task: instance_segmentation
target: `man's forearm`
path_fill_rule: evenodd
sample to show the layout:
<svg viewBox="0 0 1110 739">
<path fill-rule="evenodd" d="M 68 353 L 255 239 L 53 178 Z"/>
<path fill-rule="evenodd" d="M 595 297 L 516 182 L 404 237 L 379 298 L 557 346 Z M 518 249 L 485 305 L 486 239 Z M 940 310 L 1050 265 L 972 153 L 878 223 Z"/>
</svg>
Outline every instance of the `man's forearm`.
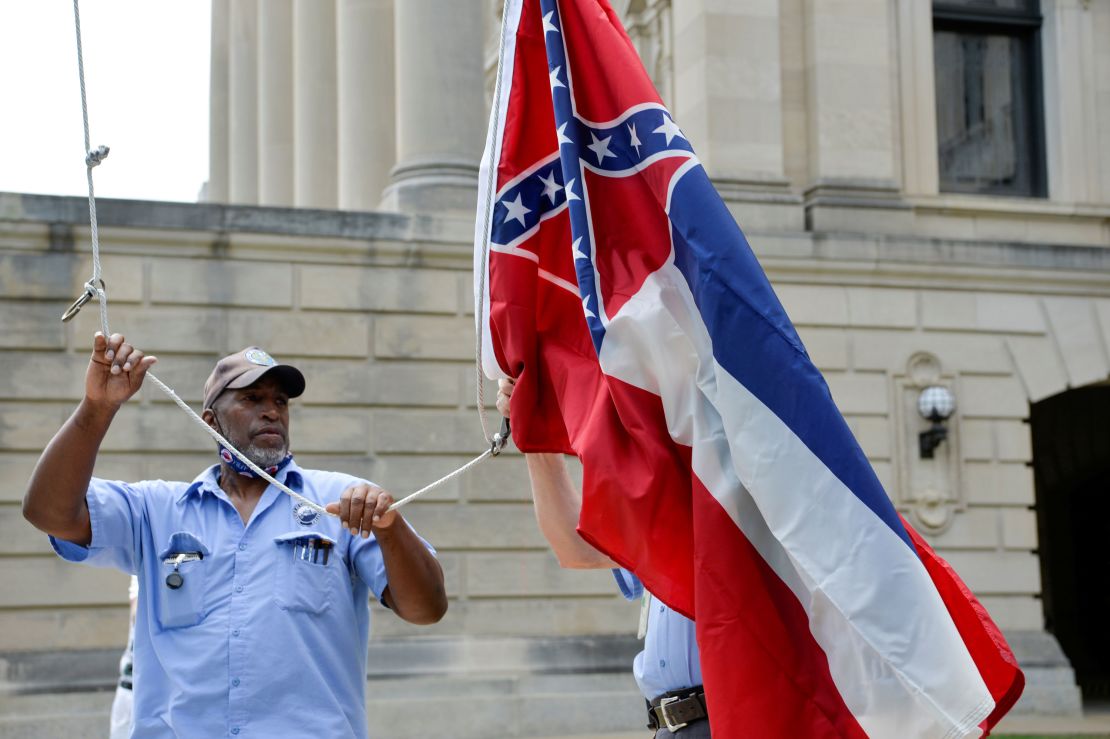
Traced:
<svg viewBox="0 0 1110 739">
<path fill-rule="evenodd" d="M 403 519 L 399 519 L 387 529 L 375 530 L 375 536 L 381 549 L 389 585 L 387 602 L 397 615 L 407 621 L 418 624 L 431 624 L 439 621 L 448 609 L 442 569 L 434 555 L 430 552 Z"/>
<path fill-rule="evenodd" d="M 83 400 L 48 445 L 36 464 L 23 503 L 23 514 L 28 521 L 44 532 L 86 546 L 92 537 L 85 497 L 92 475 L 99 448 L 115 414 L 115 410 Z"/>
<path fill-rule="evenodd" d="M 562 455 L 558 454 L 525 454 L 532 486 L 536 518 L 542 533 L 556 555 L 562 568 L 591 569 L 617 567 L 614 563 L 587 543 L 576 531 L 582 504 L 581 494 L 571 480 Z"/>
</svg>

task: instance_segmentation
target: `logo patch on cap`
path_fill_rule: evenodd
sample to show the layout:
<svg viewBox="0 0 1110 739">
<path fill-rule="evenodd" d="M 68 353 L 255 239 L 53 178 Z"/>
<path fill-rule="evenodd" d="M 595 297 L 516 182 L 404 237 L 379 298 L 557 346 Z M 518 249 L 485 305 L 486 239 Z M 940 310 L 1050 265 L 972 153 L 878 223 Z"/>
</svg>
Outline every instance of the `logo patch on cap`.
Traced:
<svg viewBox="0 0 1110 739">
<path fill-rule="evenodd" d="M 245 358 L 251 363 L 262 366 L 272 366 L 276 365 L 276 361 L 266 352 L 260 349 L 251 349 L 245 352 Z"/>
</svg>

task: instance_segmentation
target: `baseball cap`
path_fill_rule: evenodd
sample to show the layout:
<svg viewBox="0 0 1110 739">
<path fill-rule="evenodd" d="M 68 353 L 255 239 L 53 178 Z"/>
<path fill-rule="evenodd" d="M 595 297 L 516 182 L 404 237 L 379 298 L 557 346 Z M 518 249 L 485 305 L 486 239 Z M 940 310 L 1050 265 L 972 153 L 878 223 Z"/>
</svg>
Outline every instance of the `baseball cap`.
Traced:
<svg viewBox="0 0 1110 739">
<path fill-rule="evenodd" d="M 304 391 L 306 383 L 303 374 L 291 365 L 280 364 L 261 348 L 252 346 L 220 359 L 204 384 L 204 409 L 210 408 L 216 399 L 227 389 L 239 389 L 249 386 L 265 375 L 272 374 L 282 385 L 291 398 L 300 396 Z"/>
</svg>

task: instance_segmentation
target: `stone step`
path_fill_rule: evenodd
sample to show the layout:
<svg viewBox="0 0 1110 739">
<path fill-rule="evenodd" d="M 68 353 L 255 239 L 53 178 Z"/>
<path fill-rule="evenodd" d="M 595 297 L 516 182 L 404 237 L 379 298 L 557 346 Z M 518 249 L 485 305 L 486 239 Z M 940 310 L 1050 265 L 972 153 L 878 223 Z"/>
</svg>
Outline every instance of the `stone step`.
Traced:
<svg viewBox="0 0 1110 739">
<path fill-rule="evenodd" d="M 584 735 L 632 730 L 645 723 L 643 702 L 629 672 L 588 675 L 553 675 L 495 678 L 418 679 L 393 681 L 387 686 L 373 680 L 368 683 L 368 711 L 371 736 L 398 739 L 414 739 L 431 736 L 447 736 L 465 739 L 484 737 L 528 737 L 562 735 Z"/>
<path fill-rule="evenodd" d="M 5 695 L 0 692 L 0 739 L 55 739 L 60 736 L 69 739 L 103 739 L 108 733 L 108 719 L 114 691 L 85 692 L 21 695 Z"/>
<path fill-rule="evenodd" d="M 515 673 L 610 672 L 627 670 L 636 654 L 643 646 L 634 636 L 607 635 L 603 636 L 549 637 L 419 637 L 371 642 L 368 657 L 368 677 L 404 675 L 470 674 Z"/>
<path fill-rule="evenodd" d="M 424 739 L 430 736 L 447 736 L 462 739 L 497 737 L 575 736 L 634 730 L 644 722 L 642 701 L 629 672 L 614 673 L 546 675 L 447 676 L 370 679 L 367 684 L 367 707 L 370 736 L 380 739 Z M 57 694 L 0 694 L 0 739 L 50 739 L 62 736 L 81 739 L 105 736 L 112 691 Z"/>
</svg>

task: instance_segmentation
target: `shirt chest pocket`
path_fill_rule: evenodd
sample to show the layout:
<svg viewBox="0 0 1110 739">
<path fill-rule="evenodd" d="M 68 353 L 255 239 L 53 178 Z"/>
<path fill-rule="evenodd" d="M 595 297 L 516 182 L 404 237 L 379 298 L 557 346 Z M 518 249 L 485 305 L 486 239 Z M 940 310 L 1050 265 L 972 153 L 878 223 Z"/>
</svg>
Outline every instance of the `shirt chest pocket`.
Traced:
<svg viewBox="0 0 1110 739">
<path fill-rule="evenodd" d="M 163 629 L 174 629 L 198 625 L 206 616 L 206 593 L 208 585 L 208 573 L 211 567 L 209 550 L 198 537 L 188 532 L 178 532 L 171 535 L 168 545 L 159 556 L 161 575 L 157 598 L 158 622 Z"/>
<path fill-rule="evenodd" d="M 317 532 L 295 531 L 277 537 L 273 540 L 278 548 L 279 566 L 275 568 L 274 596 L 276 604 L 283 610 L 321 615 L 330 608 L 333 592 L 338 582 L 336 575 L 342 563 L 336 551 L 336 540 Z"/>
</svg>

